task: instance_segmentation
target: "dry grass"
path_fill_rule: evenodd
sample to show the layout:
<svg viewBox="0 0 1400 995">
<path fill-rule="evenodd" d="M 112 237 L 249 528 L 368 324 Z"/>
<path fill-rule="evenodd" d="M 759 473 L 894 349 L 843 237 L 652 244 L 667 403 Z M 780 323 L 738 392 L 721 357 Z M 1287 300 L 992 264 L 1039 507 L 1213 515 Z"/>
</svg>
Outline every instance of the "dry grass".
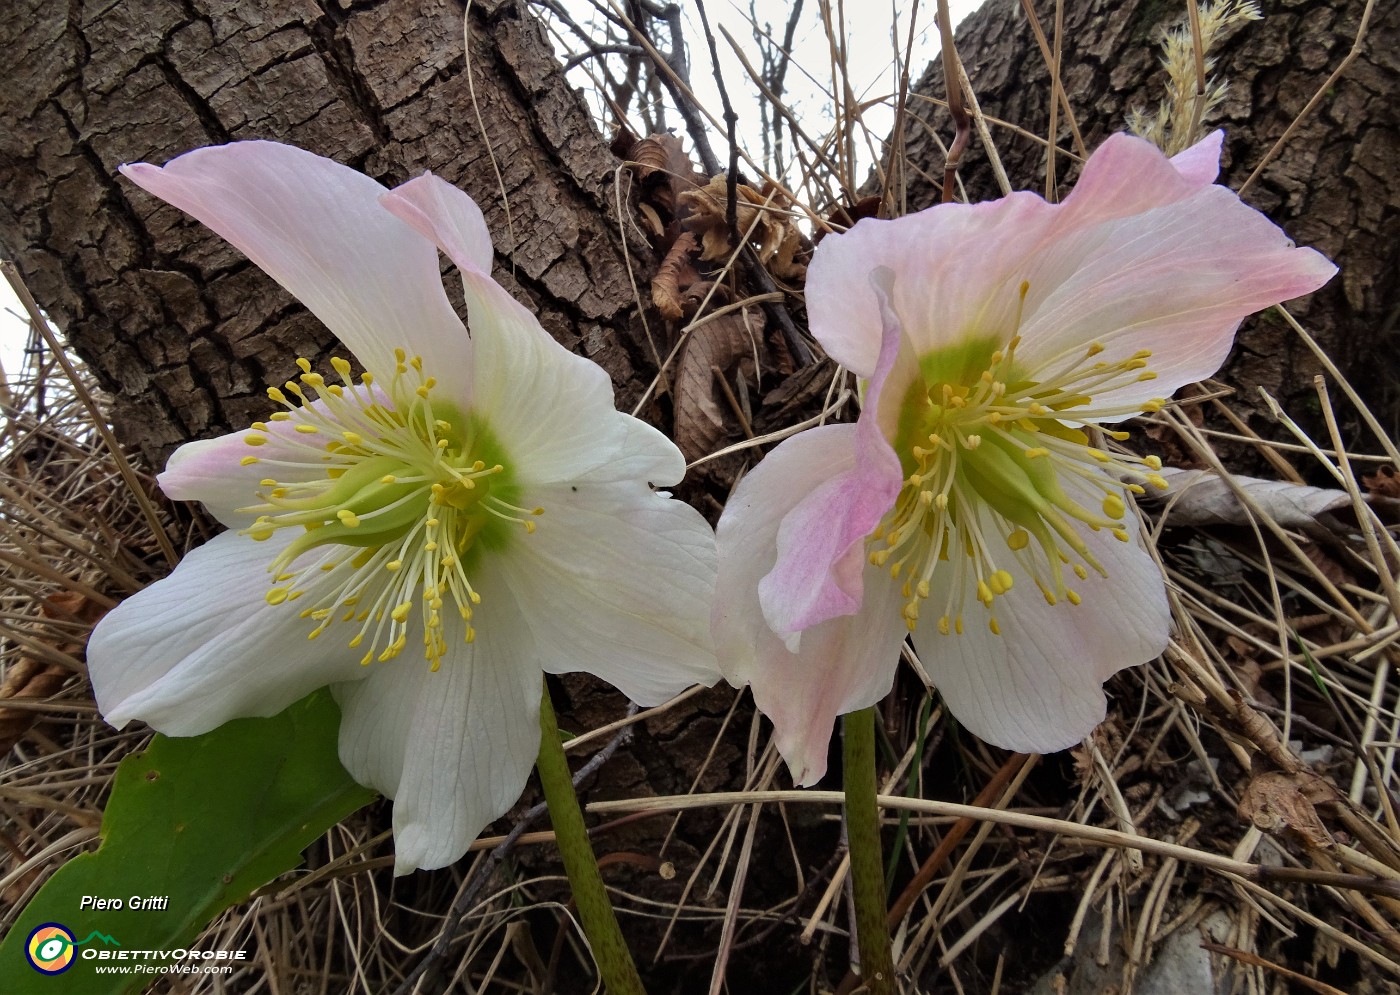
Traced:
<svg viewBox="0 0 1400 995">
<path fill-rule="evenodd" d="M 1331 365 L 1316 386 L 1325 436 L 1261 440 L 1232 409 L 1228 385 L 1209 385 L 1141 423 L 1137 437 L 1221 476 L 1236 496 L 1228 522 L 1178 525 L 1195 500 L 1189 490 L 1143 511 L 1172 590 L 1176 634 L 1164 658 L 1114 678 L 1111 718 L 1068 759 L 1010 756 L 959 735 L 933 696 L 924 694 L 913 657 L 884 713 L 886 841 L 894 852 L 891 928 L 910 991 L 986 993 L 1023 990 L 1031 973 L 1044 975 L 1046 992 L 1066 991 L 1068 976 L 1101 965 L 1103 984 L 1128 993 L 1174 942 L 1207 943 L 1228 992 L 1397 991 L 1400 968 L 1400 823 L 1395 802 L 1400 720 L 1394 675 L 1400 616 L 1393 509 L 1373 493 L 1397 495 L 1398 447 Z M 0 668 L 0 744 L 9 751 L 0 767 L 1 931 L 50 872 L 93 841 L 112 770 L 146 734 L 112 731 L 97 717 L 81 664 L 84 635 L 96 614 L 164 570 L 162 545 L 187 546 L 200 537 L 129 473 L 95 427 L 81 370 L 71 380 L 37 337 L 28 365 L 0 386 L 6 419 L 0 431 Z M 308 869 L 272 885 L 212 927 L 210 943 L 256 950 L 252 965 L 198 990 L 251 992 L 587 991 L 587 953 L 570 922 L 545 832 L 482 840 L 458 868 L 393 883 L 383 809 L 375 806 L 332 831 L 310 852 Z M 666 978 L 680 990 L 752 991 L 755 976 L 813 992 L 837 989 L 851 951 L 837 793 L 790 791 L 765 727 L 741 702 L 719 723 L 716 741 L 742 744 L 741 779 L 706 790 L 712 755 L 699 762 L 687 793 L 592 803 L 597 819 L 672 812 L 672 831 L 708 810 L 708 846 L 614 853 L 609 860 L 640 866 L 614 893 L 641 962 L 680 962 Z M 784 122 L 788 162 L 743 159 L 751 176 L 767 183 L 760 213 L 810 226 L 859 197 L 858 147 L 882 150 L 842 72 L 839 7 L 827 9 L 833 122 L 798 122 L 773 86 L 771 50 L 749 80 L 727 80 L 738 99 L 768 100 L 768 121 Z M 1172 89 L 1157 123 L 1164 144 L 1196 131 L 1216 96 L 1207 78 L 1209 13 L 1171 42 Z M 1256 487 L 1221 461 L 1254 452 L 1284 480 L 1327 479 L 1348 498 L 1343 508 L 1310 524 L 1282 523 Z M 696 469 L 729 465 L 816 419 L 851 416 L 855 385 L 833 370 L 799 414 L 753 438 L 754 403 L 727 394 L 749 440 L 696 460 Z M 672 377 L 690 339 L 725 315 L 783 298 L 748 275 L 735 282 L 755 294 L 750 300 L 707 299 L 657 352 Z M 659 100 L 664 90 L 705 116 L 644 30 L 613 10 L 615 40 L 647 51 L 635 88 Z M 681 701 L 601 728 L 570 744 L 578 756 L 591 754 L 626 726 L 671 719 L 691 706 Z M 1337 411 L 1372 427 L 1370 438 L 1343 444 Z M 877 155 L 876 183 L 901 168 L 894 147 Z M 626 63 L 596 77 L 601 94 L 626 82 Z M 716 285 L 742 263 L 738 251 L 717 262 Z M 415 988 L 406 980 L 427 961 L 440 973 Z M 918 111 L 903 92 L 893 97 L 902 123 Z M 972 99 L 973 123 L 994 140 L 1002 123 L 981 121 Z M 1289 333 L 1317 352 L 1308 332 L 1285 315 Z M 1038 177 L 1011 177 L 1013 186 L 1036 188 Z"/>
</svg>

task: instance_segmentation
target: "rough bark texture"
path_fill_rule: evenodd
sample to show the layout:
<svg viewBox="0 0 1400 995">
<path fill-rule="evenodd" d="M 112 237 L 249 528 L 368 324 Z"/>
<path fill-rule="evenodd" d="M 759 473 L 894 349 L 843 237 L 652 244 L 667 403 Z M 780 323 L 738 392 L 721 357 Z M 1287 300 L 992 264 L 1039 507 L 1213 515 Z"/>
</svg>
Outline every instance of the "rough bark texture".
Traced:
<svg viewBox="0 0 1400 995">
<path fill-rule="evenodd" d="M 579 97 L 566 83 L 540 24 L 518 0 L 474 0 L 470 16 L 471 75 L 463 55 L 463 2 L 454 0 L 111 0 L 22 0 L 0 22 L 0 46 L 15 67 L 0 90 L 0 252 L 16 260 L 28 285 L 105 388 L 119 437 L 156 467 L 180 441 L 240 428 L 268 413 L 265 386 L 291 376 L 296 355 L 324 364 L 334 342 L 327 330 L 269 278 L 213 233 L 118 177 L 119 163 L 162 162 L 196 147 L 251 138 L 285 141 L 351 165 L 391 186 L 429 169 L 470 192 L 482 207 L 496 244 L 495 278 L 536 310 L 551 335 L 608 370 L 624 411 L 632 407 L 656 371 L 626 264 L 629 252 L 642 287 L 650 274 L 651 248 L 639 234 L 628 245 L 615 206 L 616 163 Z M 633 748 L 614 757 L 589 787 L 592 798 L 686 791 L 703 767 L 702 789 L 743 783 L 742 722 L 730 725 L 726 742 L 714 743 L 735 693 L 722 687 L 638 728 Z M 568 678 L 558 690 L 562 724 L 576 731 L 620 717 L 621 697 L 590 678 Z M 682 872 L 670 885 L 651 872 L 643 886 L 674 901 L 715 821 L 705 813 L 689 819 L 664 853 Z M 599 852 L 626 845 L 657 854 L 671 822 L 655 818 L 607 835 Z M 558 872 L 557 855 L 534 849 L 520 858 L 551 874 Z M 428 937 L 435 920 L 412 915 L 403 934 Z M 424 891 L 424 905 L 438 916 L 451 900 Z M 376 806 L 368 816 L 387 828 L 388 806 Z"/>
<path fill-rule="evenodd" d="M 624 403 L 642 390 L 645 355 L 613 205 L 612 159 L 576 93 L 568 87 L 539 25 L 521 4 L 505 0 L 473 4 L 470 77 L 463 54 L 463 4 L 454 0 L 123 0 L 119 2 L 23 0 L 0 24 L 0 43 L 15 67 L 0 97 L 0 250 L 15 259 L 33 291 L 113 397 L 112 412 L 121 438 L 158 462 L 177 442 L 242 426 L 265 413 L 264 385 L 286 379 L 294 356 L 325 357 L 332 339 L 299 305 L 221 239 L 122 180 L 115 171 L 121 162 L 165 160 L 196 147 L 252 137 L 290 142 L 351 165 L 392 186 L 428 168 L 469 191 L 480 202 L 497 243 L 497 276 L 510 290 L 534 301 L 552 335 L 608 368 Z"/>
<path fill-rule="evenodd" d="M 1339 263 L 1343 272 L 1327 287 L 1292 309 L 1382 415 L 1396 412 L 1394 329 L 1400 298 L 1400 21 L 1400 4 L 1377 3 L 1361 52 L 1244 195 L 1302 244 L 1314 246 Z M 1334 4 L 1317 0 L 1271 0 L 1262 4 L 1265 20 L 1236 27 L 1215 49 L 1217 74 L 1230 79 L 1229 97 L 1204 124 L 1227 129 L 1222 181 L 1237 189 L 1351 49 L 1365 3 Z M 1091 151 L 1108 133 L 1123 130 L 1130 108 L 1155 109 L 1164 93 L 1159 30 L 1183 22 L 1185 3 L 1165 0 L 1068 0 L 1064 4 L 1062 78 L 1086 145 Z M 958 27 L 957 45 L 984 113 L 1043 136 L 1049 124 L 1049 71 L 1018 0 L 992 0 Z M 1246 403 L 1260 406 L 1256 386 L 1263 386 L 1295 413 L 1318 410 L 1311 376 L 1321 370 L 1292 332 L 1267 316 L 1247 323 L 1224 375 Z M 942 176 L 944 157 L 928 126 L 947 143 L 953 135 L 946 113 L 916 100 L 909 135 L 909 159 L 922 170 L 908 173 L 909 210 L 927 206 L 939 198 L 926 176 Z M 1013 184 L 1044 190 L 1045 147 L 995 124 L 992 132 Z M 961 174 L 974 199 L 1000 194 L 984 154 L 974 140 Z M 940 100 L 944 95 L 942 62 L 932 65 L 915 90 Z M 1035 5 L 1047 39 L 1054 39 L 1054 4 L 1043 0 Z M 1073 147 L 1062 111 L 1057 135 L 1060 149 Z M 1062 154 L 1058 174 L 1062 189 L 1075 172 Z"/>
</svg>

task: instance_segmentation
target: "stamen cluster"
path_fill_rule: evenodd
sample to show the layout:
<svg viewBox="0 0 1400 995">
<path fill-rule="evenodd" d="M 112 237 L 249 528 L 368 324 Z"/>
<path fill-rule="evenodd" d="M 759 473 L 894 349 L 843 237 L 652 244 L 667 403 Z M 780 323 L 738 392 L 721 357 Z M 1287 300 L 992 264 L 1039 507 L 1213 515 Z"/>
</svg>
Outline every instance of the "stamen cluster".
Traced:
<svg viewBox="0 0 1400 995">
<path fill-rule="evenodd" d="M 969 591 L 988 610 L 990 631 L 1001 634 L 993 603 L 1013 587 L 1012 561 L 1037 585 L 1048 604 L 1081 604 L 1082 597 L 1070 584 L 1066 570 L 1082 581 L 1090 569 L 1105 577 L 1108 573 L 1085 541 L 1080 529 L 1109 530 L 1116 539 L 1127 543 L 1125 492 L 1144 493 L 1143 484 L 1165 489 L 1160 459 L 1108 452 L 1090 441 L 1097 422 L 1161 409 L 1163 399 L 1130 406 L 1094 402 L 1095 398 L 1130 383 L 1153 380 L 1147 349 L 1112 363 L 1097 358 L 1106 348 L 1097 341 L 1075 356 L 1056 358 L 1028 372 L 1018 360 L 1019 334 L 1000 348 L 990 339 L 983 349 L 960 349 L 956 357 L 935 354 L 920 361 L 923 375 L 911 386 L 895 447 L 907 474 L 894 506 L 868 540 L 870 562 L 902 581 L 903 617 L 911 632 L 917 627 L 921 602 L 930 597 L 935 568 L 944 560 L 953 572 L 935 623 L 942 634 L 964 632 L 963 608 Z M 1096 494 L 1098 508 L 1086 507 L 1084 492 Z M 1111 440 L 1126 440 L 1127 432 L 1104 431 Z"/>
<path fill-rule="evenodd" d="M 342 383 L 327 383 L 305 358 L 296 360 L 302 376 L 266 393 L 281 408 L 243 437 L 247 444 L 275 455 L 247 455 L 241 462 L 279 468 L 260 482 L 259 503 L 239 510 L 258 517 L 243 533 L 260 542 L 269 539 L 280 529 L 299 527 L 304 531 L 273 559 L 268 569 L 275 580 L 265 596 L 270 606 L 307 599 L 300 617 L 316 623 L 307 638 L 315 639 L 337 620 L 357 626 L 349 647 L 367 646 L 361 664 L 393 659 L 403 651 L 415 602 L 419 604 L 425 656 L 435 672 L 447 651 L 442 612 L 450 598 L 465 624 L 464 641 L 474 641 L 473 613 L 481 599 L 467 575 L 474 548 L 502 541 L 501 525 L 518 525 L 531 534 L 542 508 L 524 509 L 511 502 L 515 490 L 487 427 L 433 397 L 436 379 L 424 375 L 422 360 L 397 349 L 394 375 L 384 388 L 367 372 L 354 379 L 349 362 L 337 357 L 330 360 Z"/>
</svg>

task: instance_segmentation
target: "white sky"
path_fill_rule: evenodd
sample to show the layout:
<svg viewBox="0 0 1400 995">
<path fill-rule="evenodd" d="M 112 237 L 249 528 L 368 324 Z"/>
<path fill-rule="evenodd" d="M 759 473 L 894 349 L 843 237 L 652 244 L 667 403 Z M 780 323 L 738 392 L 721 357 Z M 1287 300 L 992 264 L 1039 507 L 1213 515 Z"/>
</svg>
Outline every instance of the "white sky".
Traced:
<svg viewBox="0 0 1400 995">
<path fill-rule="evenodd" d="M 756 161 L 762 160 L 762 137 L 759 91 L 719 28 L 724 27 L 754 68 L 761 71 L 763 45 L 756 39 L 754 23 L 777 44 L 781 43 L 793 3 L 789 0 L 708 0 L 707 5 L 724 84 L 739 119 L 736 131 L 740 147 Z M 828 0 L 828 12 L 834 34 L 844 25 L 845 71 L 852 91 L 861 103 L 891 96 L 897 89 L 900 75 L 896 54 L 902 60 L 909 42 L 911 0 L 871 0 L 850 3 Z M 810 137 L 821 140 L 833 121 L 833 68 L 829 36 L 823 23 L 821 0 L 804 0 L 781 96 Z M 721 122 L 723 106 L 697 6 L 682 0 L 683 24 L 689 55 L 691 85 L 701 106 Z M 935 0 L 919 0 L 910 65 L 910 81 L 916 81 L 940 50 Z M 863 182 L 881 142 L 893 127 L 894 110 L 889 102 L 880 102 L 862 113 L 872 142 L 858 145 L 855 183 Z M 559 0 L 575 20 L 586 28 L 599 20 L 594 5 L 617 4 L 618 0 Z M 710 141 L 723 171 L 729 159 L 722 123 L 711 128 Z M 982 4 L 982 0 L 949 0 L 950 16 L 955 25 Z M 571 71 L 570 81 L 585 91 L 590 86 L 587 63 Z M 565 34 L 563 46 L 576 52 L 581 47 L 575 36 Z M 667 112 L 667 123 L 679 130 L 683 124 L 674 112 Z"/>
<path fill-rule="evenodd" d="M 894 61 L 894 37 L 902 54 L 908 39 L 910 0 L 846 4 L 847 70 L 853 92 L 863 101 L 893 93 L 899 80 Z M 805 0 L 793 48 L 793 62 L 787 73 L 784 99 L 810 135 L 822 135 L 832 122 L 831 67 L 828 39 L 821 22 L 821 0 Z M 755 87 L 718 29 L 723 24 L 756 68 L 762 64 L 746 7 L 748 0 L 713 0 L 705 7 L 711 17 L 725 85 L 740 120 L 738 130 L 739 145 L 757 160 L 761 156 L 760 121 Z M 698 13 L 692 5 L 683 3 L 693 86 L 699 101 L 719 119 L 722 109 Z M 11 378 L 20 372 L 28 330 L 19 304 L 5 281 L 0 279 L 0 364 Z M 916 80 L 939 51 L 938 32 L 932 21 L 936 3 L 926 0 L 919 5 L 910 77 Z M 770 24 L 772 35 L 780 41 L 792 5 L 786 0 L 752 0 L 758 22 Z M 864 112 L 867 126 L 872 136 L 885 137 L 893 124 L 893 108 L 878 105 Z M 950 11 L 955 24 L 981 4 L 981 0 L 950 0 Z M 590 0 L 564 0 L 579 22 L 587 24 Z M 710 139 L 723 168 L 729 156 L 722 129 Z M 862 181 L 870 164 L 869 151 L 862 146 L 855 181 Z M 586 85 L 586 75 L 578 68 L 569 77 L 577 85 Z M 833 20 L 843 10 L 832 1 Z"/>
<path fill-rule="evenodd" d="M 23 310 L 6 280 L 0 278 L 0 364 L 9 378 L 15 378 L 22 369 L 23 351 L 28 337 L 28 322 L 21 317 Z"/>
</svg>

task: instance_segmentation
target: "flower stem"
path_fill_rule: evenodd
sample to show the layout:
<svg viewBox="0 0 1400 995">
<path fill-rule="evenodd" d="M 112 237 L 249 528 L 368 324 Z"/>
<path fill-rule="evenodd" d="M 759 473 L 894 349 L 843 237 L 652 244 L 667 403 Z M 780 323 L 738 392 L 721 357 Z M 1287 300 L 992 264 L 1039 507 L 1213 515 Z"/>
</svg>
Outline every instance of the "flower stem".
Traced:
<svg viewBox="0 0 1400 995">
<path fill-rule="evenodd" d="M 886 923 L 886 899 L 876 791 L 874 708 L 870 707 L 845 715 L 843 729 L 845 806 L 861 978 L 867 991 L 875 995 L 898 995 L 890 939 Z"/>
<path fill-rule="evenodd" d="M 537 767 L 558 845 L 583 927 L 602 977 L 605 990 L 611 995 L 645 995 L 645 991 L 605 890 L 574 789 L 569 767 L 563 751 L 556 718 L 546 686 L 542 692 L 540 708 L 540 744 Z"/>
</svg>

